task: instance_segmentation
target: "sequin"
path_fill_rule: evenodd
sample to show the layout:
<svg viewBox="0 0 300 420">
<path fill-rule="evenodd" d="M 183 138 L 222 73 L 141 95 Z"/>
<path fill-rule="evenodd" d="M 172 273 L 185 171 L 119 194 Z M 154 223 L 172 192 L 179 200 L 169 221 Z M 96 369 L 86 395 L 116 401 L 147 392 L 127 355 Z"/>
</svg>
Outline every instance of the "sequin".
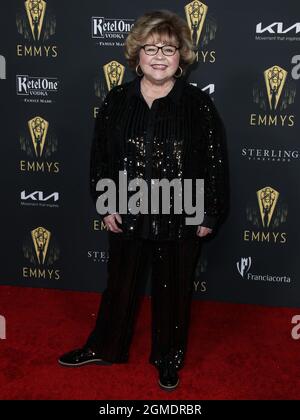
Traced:
<svg viewBox="0 0 300 420">
<path fill-rule="evenodd" d="M 109 253 L 107 287 L 104 292 L 101 301 L 95 326 L 88 339 L 87 344 L 98 351 L 101 358 L 112 362 L 121 363 L 128 361 L 129 348 L 131 343 L 137 311 L 140 287 L 137 287 L 142 279 L 140 274 L 149 263 L 151 278 L 151 312 L 152 316 L 151 335 L 151 349 L 148 361 L 159 368 L 171 366 L 179 370 L 183 365 L 187 342 L 189 326 L 189 316 L 192 299 L 191 279 L 199 256 L 200 245 L 197 238 L 179 241 L 123 240 L 119 235 L 109 234 Z"/>
<path fill-rule="evenodd" d="M 90 168 L 90 187 L 91 195 L 95 204 L 99 193 L 94 189 L 99 178 L 112 178 L 118 186 L 118 172 L 127 170 L 128 182 L 138 176 L 151 184 L 151 179 L 194 179 L 204 179 L 204 200 L 205 214 L 202 225 L 213 228 L 226 212 L 229 200 L 226 150 L 224 129 L 221 119 L 213 102 L 208 94 L 180 79 L 176 80 L 174 87 L 166 97 L 155 100 L 150 110 L 140 92 L 140 81 L 138 77 L 135 80 L 113 88 L 108 94 L 100 109 L 96 120 L 91 151 Z M 186 213 L 174 214 L 172 201 L 170 207 L 170 214 L 164 214 L 160 211 L 156 214 L 122 214 L 123 237 L 161 240 L 171 240 L 195 236 L 196 226 L 185 224 Z M 99 217 L 105 217 L 108 213 Z"/>
<path fill-rule="evenodd" d="M 164 365 L 164 366 L 168 365 L 173 366 L 178 370 L 182 367 L 184 360 L 184 351 L 181 349 L 171 349 L 169 353 L 161 356 L 162 357 L 152 360 L 151 362 L 158 368 Z"/>
</svg>

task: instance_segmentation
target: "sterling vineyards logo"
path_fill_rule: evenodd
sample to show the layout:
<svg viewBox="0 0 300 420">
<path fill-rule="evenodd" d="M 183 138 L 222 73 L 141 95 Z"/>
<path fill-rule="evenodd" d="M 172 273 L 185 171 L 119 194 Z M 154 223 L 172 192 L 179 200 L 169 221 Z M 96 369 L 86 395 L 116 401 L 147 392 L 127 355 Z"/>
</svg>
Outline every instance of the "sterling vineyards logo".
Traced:
<svg viewBox="0 0 300 420">
<path fill-rule="evenodd" d="M 298 162 L 299 158 L 299 150 L 295 148 L 296 149 L 288 148 L 277 148 L 279 147 L 267 148 L 245 147 L 241 149 L 241 156 L 246 159 L 254 161 L 267 162 L 277 162 L 284 163 Z"/>
</svg>

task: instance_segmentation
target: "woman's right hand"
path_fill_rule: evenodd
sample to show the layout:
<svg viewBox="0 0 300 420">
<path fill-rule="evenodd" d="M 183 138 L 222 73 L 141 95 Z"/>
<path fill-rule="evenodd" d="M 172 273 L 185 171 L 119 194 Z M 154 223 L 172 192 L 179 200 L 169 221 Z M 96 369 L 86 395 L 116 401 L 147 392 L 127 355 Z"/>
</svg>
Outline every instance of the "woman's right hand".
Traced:
<svg viewBox="0 0 300 420">
<path fill-rule="evenodd" d="M 114 213 L 114 214 L 104 217 L 103 220 L 108 230 L 114 232 L 114 233 L 118 233 L 123 232 L 123 230 L 119 228 L 116 222 L 116 219 L 121 225 L 122 223 L 122 219 L 119 213 Z"/>
</svg>

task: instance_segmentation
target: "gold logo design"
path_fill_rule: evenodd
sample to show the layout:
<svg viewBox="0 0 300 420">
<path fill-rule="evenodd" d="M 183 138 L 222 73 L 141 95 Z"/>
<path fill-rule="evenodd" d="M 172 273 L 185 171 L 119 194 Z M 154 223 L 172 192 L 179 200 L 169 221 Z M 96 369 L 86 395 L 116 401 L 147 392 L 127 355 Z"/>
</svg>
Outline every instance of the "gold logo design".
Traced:
<svg viewBox="0 0 300 420">
<path fill-rule="evenodd" d="M 266 85 L 269 103 L 270 109 L 275 111 L 278 105 L 287 76 L 287 72 L 279 66 L 275 65 L 269 68 L 264 71 L 264 77 Z"/>
<path fill-rule="evenodd" d="M 197 0 L 196 0 L 184 6 L 187 21 L 191 31 L 192 36 L 192 40 L 195 47 L 197 47 L 203 27 L 205 19 L 207 14 L 208 8 L 205 4 Z"/>
<path fill-rule="evenodd" d="M 103 68 L 104 72 L 108 89 L 109 90 L 110 90 L 114 87 L 121 84 L 123 80 L 125 69 L 123 65 L 116 61 L 112 61 L 103 66 Z"/>
<path fill-rule="evenodd" d="M 279 192 L 269 186 L 267 186 L 257 191 L 257 195 L 262 223 L 264 227 L 269 227 L 279 196 Z"/>
<path fill-rule="evenodd" d="M 37 227 L 37 228 L 31 231 L 31 236 L 33 241 L 36 254 L 39 264 L 44 264 L 48 248 L 51 235 L 50 231 L 42 227 Z"/>
<path fill-rule="evenodd" d="M 34 40 L 37 41 L 40 39 L 41 31 L 43 24 L 45 14 L 46 6 L 46 2 L 42 0 L 28 0 L 26 1 L 25 2 L 25 7 L 28 19 Z"/>
<path fill-rule="evenodd" d="M 28 125 L 32 141 L 35 151 L 37 157 L 40 157 L 42 154 L 48 129 L 49 125 L 49 124 L 46 120 L 39 116 L 37 116 L 32 119 L 28 121 Z"/>
</svg>

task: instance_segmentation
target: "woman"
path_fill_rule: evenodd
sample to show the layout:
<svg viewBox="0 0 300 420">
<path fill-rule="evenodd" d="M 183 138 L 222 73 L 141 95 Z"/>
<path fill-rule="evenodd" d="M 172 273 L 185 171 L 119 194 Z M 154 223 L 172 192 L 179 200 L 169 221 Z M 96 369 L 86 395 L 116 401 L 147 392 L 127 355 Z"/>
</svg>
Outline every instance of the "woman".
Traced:
<svg viewBox="0 0 300 420">
<path fill-rule="evenodd" d="M 204 217 L 200 226 L 188 225 L 185 221 L 186 213 L 177 214 L 174 210 L 174 196 L 169 202 L 169 215 L 158 212 L 147 214 L 130 212 L 121 214 L 117 195 L 117 211 L 100 215 L 109 232 L 109 254 L 107 287 L 104 291 L 95 327 L 84 346 L 60 357 L 59 363 L 66 366 L 79 366 L 89 363 L 107 364 L 127 362 L 137 308 L 140 280 L 149 262 L 151 266 L 152 346 L 149 360 L 158 370 L 160 387 L 165 390 L 174 390 L 179 384 L 178 371 L 182 368 L 186 351 L 194 273 L 200 249 L 200 239 L 212 233 L 225 211 L 227 203 L 226 173 L 224 139 L 221 120 L 209 95 L 184 81 L 183 75 L 195 59 L 189 27 L 183 19 L 170 11 L 156 11 L 145 14 L 137 20 L 126 40 L 125 53 L 130 67 L 136 70 L 137 76 L 133 81 L 114 87 L 105 98 L 97 118 L 91 154 L 91 194 L 96 204 L 100 194 L 96 189 L 97 181 L 108 178 L 117 184 L 117 191 L 126 187 L 119 185 L 119 172 L 126 173 L 128 182 L 134 178 L 144 179 L 149 187 L 155 179 L 204 179 Z"/>
</svg>

